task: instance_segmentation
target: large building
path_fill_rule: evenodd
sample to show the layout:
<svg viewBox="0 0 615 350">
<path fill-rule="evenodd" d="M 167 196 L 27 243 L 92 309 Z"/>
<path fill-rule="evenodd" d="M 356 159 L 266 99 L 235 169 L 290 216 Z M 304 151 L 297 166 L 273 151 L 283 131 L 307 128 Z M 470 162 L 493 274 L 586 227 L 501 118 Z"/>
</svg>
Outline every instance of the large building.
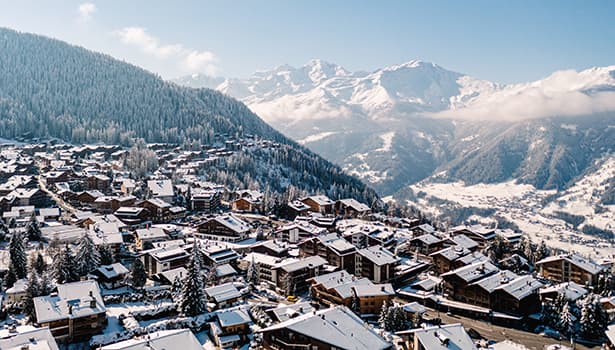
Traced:
<svg viewBox="0 0 615 350">
<path fill-rule="evenodd" d="M 540 275 L 545 278 L 558 283 L 567 282 L 571 281 L 583 285 L 593 285 L 597 282 L 599 273 L 603 271 L 603 267 L 588 259 L 576 254 L 566 254 L 548 257 L 536 262 Z"/>
<path fill-rule="evenodd" d="M 70 341 L 74 339 L 85 339 L 103 330 L 106 323 L 106 310 L 97 281 L 91 280 L 62 284 L 57 286 L 57 293 L 49 295 L 34 298 L 34 303 L 37 323 L 44 327 L 48 327 L 55 338 L 60 341 Z"/>
</svg>

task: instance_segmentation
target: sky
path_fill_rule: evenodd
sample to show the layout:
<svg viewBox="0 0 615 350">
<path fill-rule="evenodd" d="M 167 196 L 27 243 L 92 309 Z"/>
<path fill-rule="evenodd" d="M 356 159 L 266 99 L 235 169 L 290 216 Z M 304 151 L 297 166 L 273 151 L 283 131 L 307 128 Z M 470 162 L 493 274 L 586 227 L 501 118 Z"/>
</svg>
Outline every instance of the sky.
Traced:
<svg viewBox="0 0 615 350">
<path fill-rule="evenodd" d="M 284 64 L 300 66 L 315 58 L 337 63 L 350 70 L 371 70 L 416 59 L 434 62 L 448 69 L 500 83 L 525 82 L 543 78 L 555 71 L 565 69 L 579 70 L 595 66 L 615 65 L 615 1 L 569 1 L 565 0 L 525 1 L 432 1 L 287 0 L 239 1 L 220 0 L 132 1 L 122 0 L 60 1 L 0 0 L 0 26 L 52 37 L 114 56 L 169 78 L 195 73 L 227 77 L 247 77 L 257 70 L 265 70 Z"/>
</svg>

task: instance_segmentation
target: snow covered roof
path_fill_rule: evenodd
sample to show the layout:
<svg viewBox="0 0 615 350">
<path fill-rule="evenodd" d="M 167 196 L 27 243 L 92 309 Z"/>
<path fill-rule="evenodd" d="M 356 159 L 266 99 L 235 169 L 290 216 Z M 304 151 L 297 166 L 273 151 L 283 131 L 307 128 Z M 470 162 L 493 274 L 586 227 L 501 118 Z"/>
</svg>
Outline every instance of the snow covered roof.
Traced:
<svg viewBox="0 0 615 350">
<path fill-rule="evenodd" d="M 466 266 L 461 267 L 455 270 L 447 272 L 441 275 L 443 277 L 455 275 L 463 280 L 467 282 L 473 282 L 497 272 L 499 269 L 494 265 L 490 262 L 486 261 L 487 262 L 479 262 Z"/>
<path fill-rule="evenodd" d="M 398 332 L 397 335 L 409 334 L 413 333 L 415 337 L 425 350 L 475 350 L 477 349 L 474 343 L 466 331 L 460 323 L 425 328 L 420 328 L 406 331 Z"/>
<path fill-rule="evenodd" d="M 516 343 L 509 340 L 503 340 L 505 341 L 498 342 L 489 346 L 488 350 L 528 350 L 530 349 L 521 344 Z"/>
<path fill-rule="evenodd" d="M 184 278 L 188 273 L 186 268 L 184 267 L 179 267 L 177 268 L 165 271 L 158 273 L 161 275 L 165 278 L 172 283 L 173 282 L 174 282 L 176 277 L 180 279 L 180 280 Z"/>
<path fill-rule="evenodd" d="M 458 246 L 453 246 L 442 249 L 431 254 L 429 255 L 432 256 L 441 256 L 445 258 L 449 261 L 453 261 L 457 259 L 466 255 L 470 254 L 470 251 L 466 248 L 462 246 L 456 245 Z"/>
<path fill-rule="evenodd" d="M 101 266 L 96 270 L 106 278 L 109 279 L 115 278 L 129 273 L 128 269 L 125 266 L 120 263 L 113 263 L 115 264 Z"/>
<path fill-rule="evenodd" d="M 108 345 L 102 347 L 101 350 L 141 350 L 164 349 L 199 350 L 203 350 L 202 346 L 190 329 L 179 329 L 177 330 L 166 330 L 148 334 L 140 337 Z"/>
<path fill-rule="evenodd" d="M 147 186 L 153 197 L 172 197 L 174 194 L 173 188 L 172 181 L 168 179 L 163 180 L 147 180 Z"/>
<path fill-rule="evenodd" d="M 311 256 L 306 258 L 290 262 L 291 263 L 284 264 L 280 266 L 284 271 L 289 272 L 293 272 L 305 268 L 313 268 L 322 266 L 326 264 L 327 262 L 325 259 L 319 256 Z"/>
<path fill-rule="evenodd" d="M 364 258 L 368 259 L 376 265 L 380 265 L 393 264 L 397 263 L 399 260 L 393 253 L 381 246 L 371 246 L 366 248 L 358 250 L 358 253 Z"/>
<path fill-rule="evenodd" d="M 233 283 L 227 283 L 211 287 L 205 289 L 205 293 L 211 298 L 212 298 L 218 303 L 237 298 L 241 297 L 241 294 L 238 290 Z"/>
<path fill-rule="evenodd" d="M 229 264 L 224 264 L 220 265 L 215 268 L 216 272 L 217 277 L 222 277 L 237 274 L 237 271 Z"/>
<path fill-rule="evenodd" d="M 57 286 L 58 293 L 34 298 L 34 304 L 38 323 L 44 323 L 69 318 L 79 318 L 107 312 L 97 282 L 92 280 L 88 280 L 71 283 L 62 284 Z"/>
<path fill-rule="evenodd" d="M 434 244 L 441 242 L 441 239 L 429 233 L 427 233 L 420 236 L 413 238 L 412 241 L 418 240 L 425 244 L 429 245 Z"/>
<path fill-rule="evenodd" d="M 565 282 L 563 283 L 557 284 L 543 288 L 539 292 L 541 295 L 544 294 L 556 293 L 563 296 L 569 300 L 574 301 L 582 297 L 588 293 L 588 290 L 581 285 L 574 282 Z"/>
<path fill-rule="evenodd" d="M 471 250 L 472 249 L 478 247 L 478 243 L 462 233 L 451 238 L 452 241 L 458 245 L 466 248 Z"/>
<path fill-rule="evenodd" d="M 215 221 L 225 226 L 235 232 L 240 233 L 249 232 L 250 228 L 249 224 L 235 216 L 231 214 L 223 214 L 225 215 L 220 215 L 210 219 Z"/>
<path fill-rule="evenodd" d="M 358 212 L 366 212 L 370 210 L 370 207 L 352 198 L 348 198 L 350 199 L 343 199 L 339 200 L 344 206 L 349 207 Z"/>
<path fill-rule="evenodd" d="M 295 317 L 301 315 L 314 312 L 315 308 L 308 302 L 301 302 L 303 303 L 298 303 L 287 305 L 279 306 L 273 309 L 269 310 L 280 322 L 282 322 Z"/>
<path fill-rule="evenodd" d="M 364 321 L 357 316 L 345 306 L 338 306 L 299 316 L 261 330 L 261 332 L 265 332 L 285 328 L 313 339 L 317 339 L 321 342 L 343 349 L 368 350 L 389 349 L 392 345 L 383 339 L 370 328 L 364 325 Z"/>
<path fill-rule="evenodd" d="M 244 310 L 240 309 L 234 309 L 230 310 L 221 310 L 216 313 L 220 326 L 225 327 L 238 325 L 242 324 L 251 323 L 252 321 L 250 317 Z"/>
<path fill-rule="evenodd" d="M 502 284 L 494 289 L 498 290 L 502 290 L 504 291 L 518 300 L 522 300 L 544 286 L 545 285 L 531 275 L 524 275 L 517 278 L 507 283 Z"/>
<path fill-rule="evenodd" d="M 465 265 L 468 265 L 480 262 L 486 262 L 490 260 L 488 257 L 483 254 L 479 252 L 473 252 L 473 253 L 465 255 L 457 259 L 457 260 Z"/>
<path fill-rule="evenodd" d="M 426 308 L 422 305 L 417 302 L 413 302 L 403 305 L 404 312 L 405 311 L 410 313 L 421 314 L 422 314 L 426 312 Z"/>
<path fill-rule="evenodd" d="M 12 294 L 20 294 L 25 292 L 27 288 L 28 282 L 28 280 L 24 278 L 25 279 L 20 279 L 16 281 L 12 287 L 7 289 L 5 292 L 7 295 Z"/>
<path fill-rule="evenodd" d="M 149 227 L 151 228 L 141 229 L 137 229 L 136 232 L 137 237 L 141 240 L 167 239 L 168 237 L 164 230 L 160 228 Z"/>
<path fill-rule="evenodd" d="M 537 262 L 536 261 L 536 265 L 552 262 L 560 260 L 565 260 L 578 267 L 592 274 L 597 274 L 605 268 L 599 265 L 593 261 L 589 259 L 583 257 L 577 254 L 564 254 L 560 255 L 550 256 L 545 258 Z"/>
<path fill-rule="evenodd" d="M 490 276 L 489 276 L 469 285 L 476 285 L 480 287 L 489 293 L 493 292 L 496 288 L 509 282 L 515 279 L 519 276 L 511 271 L 503 270 L 498 273 Z"/>
<path fill-rule="evenodd" d="M 58 346 L 48 327 L 37 328 L 14 334 L 5 339 L 0 339 L 0 349 L 7 350 L 21 350 L 25 349 L 30 350 L 59 350 Z"/>
</svg>

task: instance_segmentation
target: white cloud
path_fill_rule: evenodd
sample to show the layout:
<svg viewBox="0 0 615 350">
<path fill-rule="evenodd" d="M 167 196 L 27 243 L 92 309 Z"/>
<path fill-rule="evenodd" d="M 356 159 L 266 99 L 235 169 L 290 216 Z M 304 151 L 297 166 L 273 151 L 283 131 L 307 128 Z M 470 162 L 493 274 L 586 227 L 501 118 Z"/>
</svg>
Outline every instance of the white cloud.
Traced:
<svg viewBox="0 0 615 350">
<path fill-rule="evenodd" d="M 125 27 L 112 33 L 119 38 L 122 43 L 136 47 L 146 54 L 150 54 L 161 60 L 172 60 L 176 62 L 178 69 L 185 73 L 204 73 L 208 75 L 215 75 L 218 70 L 216 64 L 217 60 L 214 54 L 208 51 L 200 51 L 184 47 L 182 44 L 161 44 L 159 39 L 149 34 L 145 28 L 139 27 Z"/>
<path fill-rule="evenodd" d="M 83 3 L 79 5 L 78 10 L 79 14 L 79 18 L 80 20 L 85 22 L 91 20 L 92 16 L 96 11 L 97 13 L 97 8 L 95 4 L 94 3 L 86 2 L 88 3 Z"/>
<path fill-rule="evenodd" d="M 436 117 L 473 120 L 498 120 L 511 121 L 558 116 L 580 116 L 615 111 L 615 66 L 610 67 L 594 68 L 579 72 L 572 70 L 559 71 L 542 80 L 530 83 L 509 85 L 494 91 L 477 96 L 465 105 L 431 115 Z"/>
</svg>

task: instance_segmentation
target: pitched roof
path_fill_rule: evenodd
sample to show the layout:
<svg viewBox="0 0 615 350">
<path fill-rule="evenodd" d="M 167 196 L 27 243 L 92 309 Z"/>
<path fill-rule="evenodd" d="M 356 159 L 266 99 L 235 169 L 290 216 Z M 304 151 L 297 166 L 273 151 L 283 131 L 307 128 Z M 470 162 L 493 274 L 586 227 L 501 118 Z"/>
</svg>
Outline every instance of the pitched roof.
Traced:
<svg viewBox="0 0 615 350">
<path fill-rule="evenodd" d="M 374 263 L 374 264 L 379 265 L 393 264 L 397 263 L 400 259 L 393 254 L 393 253 L 381 246 L 372 246 L 358 250 L 358 252 L 362 257 L 367 259 Z"/>
<path fill-rule="evenodd" d="M 450 271 L 441 275 L 443 277 L 454 275 L 469 283 L 480 279 L 490 275 L 497 272 L 499 269 L 494 265 L 490 262 L 479 262 L 466 266 L 464 266 L 452 271 Z"/>
<path fill-rule="evenodd" d="M 555 261 L 561 260 L 565 260 L 578 267 L 592 274 L 597 274 L 605 268 L 600 265 L 589 259 L 583 257 L 577 254 L 564 254 L 560 255 L 550 256 L 545 258 L 535 263 L 537 265 Z"/>
<path fill-rule="evenodd" d="M 476 350 L 477 348 L 472 340 L 461 324 L 457 323 L 455 324 L 450 324 L 434 327 L 424 328 L 420 328 L 406 331 L 398 332 L 397 335 L 409 334 L 414 333 L 414 337 L 418 340 L 425 350 Z"/>
<path fill-rule="evenodd" d="M 69 318 L 79 318 L 106 312 L 106 310 L 97 281 L 90 280 L 57 285 L 57 294 L 33 298 L 38 323 L 42 323 Z M 91 307 L 90 301 L 95 300 L 94 307 Z"/>
<path fill-rule="evenodd" d="M 25 349 L 32 350 L 57 350 L 59 349 L 55 340 L 48 327 L 43 328 L 38 328 L 17 333 L 5 339 L 0 339 L 0 349 L 7 350 L 21 350 Z"/>
<path fill-rule="evenodd" d="M 286 328 L 295 332 L 342 349 L 369 350 L 390 349 L 392 345 L 383 339 L 370 328 L 364 325 L 364 321 L 357 316 L 345 306 L 339 306 L 322 310 L 313 313 L 302 315 L 261 330 L 263 332 Z"/>
<path fill-rule="evenodd" d="M 522 300 L 544 286 L 545 285 L 531 275 L 524 275 L 517 278 L 507 283 L 501 285 L 494 289 L 504 291 L 511 296 L 518 300 Z"/>
<path fill-rule="evenodd" d="M 102 347 L 101 350 L 140 350 L 163 349 L 199 350 L 203 350 L 202 346 L 190 329 L 179 329 L 177 330 L 168 330 L 160 331 L 136 338 L 108 345 Z"/>
</svg>

